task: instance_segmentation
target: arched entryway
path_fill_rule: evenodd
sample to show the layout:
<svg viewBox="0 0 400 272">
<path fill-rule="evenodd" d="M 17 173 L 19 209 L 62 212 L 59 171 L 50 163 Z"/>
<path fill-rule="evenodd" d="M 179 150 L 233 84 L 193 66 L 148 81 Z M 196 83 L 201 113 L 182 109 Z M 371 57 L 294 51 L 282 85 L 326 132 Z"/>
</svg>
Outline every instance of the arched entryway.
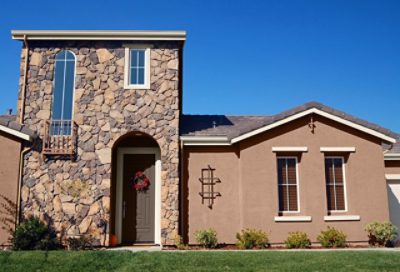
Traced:
<svg viewBox="0 0 400 272">
<path fill-rule="evenodd" d="M 113 219 L 114 217 L 113 231 L 119 244 L 160 244 L 161 238 L 160 213 L 161 215 L 161 166 L 160 149 L 156 141 L 148 135 L 140 132 L 131 132 L 121 137 L 113 146 L 113 159 L 112 163 L 113 171 Z M 132 180 L 138 172 L 143 172 L 150 182 L 148 189 L 144 191 L 138 191 L 132 188 Z"/>
</svg>

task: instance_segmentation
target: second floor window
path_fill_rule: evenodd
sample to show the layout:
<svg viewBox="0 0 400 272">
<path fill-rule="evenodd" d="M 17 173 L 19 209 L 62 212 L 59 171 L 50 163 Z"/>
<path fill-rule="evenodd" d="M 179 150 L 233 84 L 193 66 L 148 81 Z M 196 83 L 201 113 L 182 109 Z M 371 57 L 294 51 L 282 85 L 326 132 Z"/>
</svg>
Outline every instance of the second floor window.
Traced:
<svg viewBox="0 0 400 272">
<path fill-rule="evenodd" d="M 69 51 L 62 51 L 56 55 L 55 62 L 54 80 L 53 87 L 52 115 L 51 116 L 52 120 L 50 128 L 50 133 L 53 135 L 67 135 L 71 134 L 71 128 L 73 108 L 74 79 L 75 77 L 75 55 Z"/>
<path fill-rule="evenodd" d="M 344 170 L 344 161 L 343 157 L 325 157 L 325 171 L 326 181 L 327 201 L 328 211 L 345 211 L 346 209 L 345 193 Z"/>
<path fill-rule="evenodd" d="M 150 89 L 150 48 L 138 47 L 136 48 L 126 48 L 126 52 L 125 54 L 126 58 L 125 65 L 125 88 L 130 89 Z"/>
<path fill-rule="evenodd" d="M 277 161 L 278 179 L 279 206 L 279 212 L 298 212 L 299 208 L 298 199 L 298 189 L 297 166 L 297 157 L 278 157 Z"/>
</svg>

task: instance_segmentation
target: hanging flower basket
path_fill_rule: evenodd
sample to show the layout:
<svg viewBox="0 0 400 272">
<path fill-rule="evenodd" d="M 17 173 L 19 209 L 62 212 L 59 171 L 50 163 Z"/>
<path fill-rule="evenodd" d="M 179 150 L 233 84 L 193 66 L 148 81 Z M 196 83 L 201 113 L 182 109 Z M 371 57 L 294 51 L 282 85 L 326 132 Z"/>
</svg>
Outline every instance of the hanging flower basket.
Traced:
<svg viewBox="0 0 400 272">
<path fill-rule="evenodd" d="M 140 192 L 141 191 L 147 191 L 150 185 L 150 181 L 144 173 L 140 171 L 137 171 L 135 175 L 130 181 L 130 184 L 133 189 Z"/>
</svg>

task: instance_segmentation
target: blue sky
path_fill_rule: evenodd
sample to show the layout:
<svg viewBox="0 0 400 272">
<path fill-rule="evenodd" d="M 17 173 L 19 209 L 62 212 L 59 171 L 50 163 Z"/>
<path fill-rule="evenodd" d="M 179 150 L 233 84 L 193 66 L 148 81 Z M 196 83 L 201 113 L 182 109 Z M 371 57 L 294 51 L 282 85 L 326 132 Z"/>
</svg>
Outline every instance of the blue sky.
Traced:
<svg viewBox="0 0 400 272">
<path fill-rule="evenodd" d="M 184 112 L 210 114 L 274 114 L 308 101 L 318 101 L 391 129 L 400 133 L 400 1 L 336 0 L 307 1 L 303 0 L 248 1 L 194 1 L 157 0 L 147 1 L 25 1 L 2 1 L 0 13 L 0 52 L 2 63 L 0 67 L 0 113 L 4 113 L 7 108 L 15 108 L 19 73 L 20 42 L 11 40 L 10 29 L 146 29 L 186 30 L 188 34 L 184 52 Z"/>
</svg>

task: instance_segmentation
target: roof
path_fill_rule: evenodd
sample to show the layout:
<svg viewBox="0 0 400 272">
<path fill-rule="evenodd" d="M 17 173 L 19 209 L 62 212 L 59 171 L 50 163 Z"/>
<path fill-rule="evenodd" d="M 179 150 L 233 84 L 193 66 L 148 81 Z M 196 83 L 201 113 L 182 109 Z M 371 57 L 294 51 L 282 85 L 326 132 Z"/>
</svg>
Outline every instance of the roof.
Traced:
<svg viewBox="0 0 400 272">
<path fill-rule="evenodd" d="M 380 138 L 385 142 L 394 143 L 398 138 L 398 134 L 380 126 L 358 118 L 341 111 L 332 108 L 317 102 L 310 102 L 275 115 L 253 116 L 206 115 L 183 115 L 180 134 L 183 139 L 195 139 L 192 137 L 218 137 L 221 142 L 225 136 L 225 142 L 232 144 L 239 141 L 296 119 L 309 114 L 315 113 L 365 132 Z"/>
<path fill-rule="evenodd" d="M 396 143 L 392 144 L 383 144 L 383 148 L 385 151 L 385 155 L 391 154 L 393 155 L 397 155 L 395 156 L 400 157 L 400 134 L 397 134 L 396 139 L 397 139 Z"/>
<path fill-rule="evenodd" d="M 14 40 L 22 40 L 26 37 L 27 40 L 162 40 L 185 41 L 186 37 L 186 31 L 170 31 L 164 30 L 160 31 L 148 30 L 12 30 L 11 33 Z"/>
<path fill-rule="evenodd" d="M 24 140 L 30 141 L 37 136 L 35 132 L 24 125 L 22 125 L 15 121 L 17 116 L 13 115 L 0 115 L 0 131 L 14 136 Z"/>
</svg>

